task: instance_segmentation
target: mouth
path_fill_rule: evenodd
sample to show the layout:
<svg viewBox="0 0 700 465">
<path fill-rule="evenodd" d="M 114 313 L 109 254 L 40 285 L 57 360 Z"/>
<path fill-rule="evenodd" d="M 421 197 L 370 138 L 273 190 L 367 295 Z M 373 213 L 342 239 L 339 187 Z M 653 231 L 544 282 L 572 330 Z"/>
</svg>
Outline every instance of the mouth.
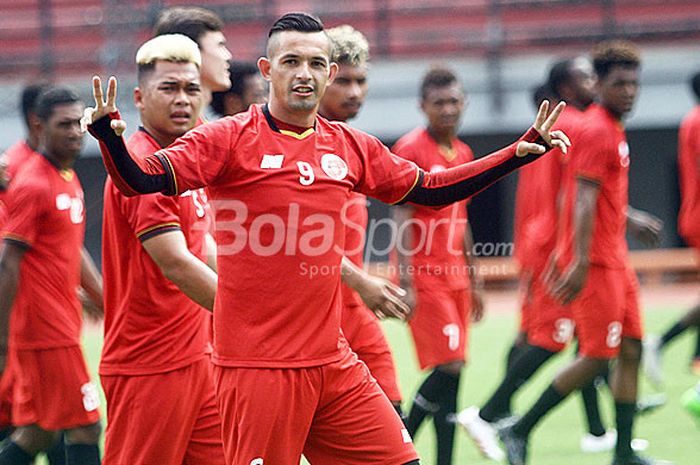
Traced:
<svg viewBox="0 0 700 465">
<path fill-rule="evenodd" d="M 189 123 L 191 119 L 191 115 L 189 112 L 181 111 L 171 112 L 170 117 L 171 121 L 172 121 L 177 124 L 185 124 Z"/>
<path fill-rule="evenodd" d="M 306 98 L 314 95 L 314 90 L 313 86 L 308 85 L 304 84 L 299 84 L 292 87 L 292 93 L 300 97 Z"/>
</svg>

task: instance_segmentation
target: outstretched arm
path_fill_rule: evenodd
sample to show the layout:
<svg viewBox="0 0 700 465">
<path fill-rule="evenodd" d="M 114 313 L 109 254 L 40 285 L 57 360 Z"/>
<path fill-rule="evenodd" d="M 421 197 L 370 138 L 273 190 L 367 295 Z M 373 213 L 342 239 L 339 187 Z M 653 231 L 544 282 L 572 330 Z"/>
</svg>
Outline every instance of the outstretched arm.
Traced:
<svg viewBox="0 0 700 465">
<path fill-rule="evenodd" d="M 420 171 L 417 183 L 399 203 L 409 202 L 425 206 L 442 207 L 475 195 L 506 175 L 527 164 L 533 162 L 553 147 L 560 148 L 565 154 L 571 142 L 562 131 L 550 131 L 565 106 L 564 102 L 559 103 L 547 118 L 549 103 L 545 100 L 540 107 L 533 127 L 517 142 L 503 149 L 471 162 L 439 172 L 428 172 Z"/>
</svg>

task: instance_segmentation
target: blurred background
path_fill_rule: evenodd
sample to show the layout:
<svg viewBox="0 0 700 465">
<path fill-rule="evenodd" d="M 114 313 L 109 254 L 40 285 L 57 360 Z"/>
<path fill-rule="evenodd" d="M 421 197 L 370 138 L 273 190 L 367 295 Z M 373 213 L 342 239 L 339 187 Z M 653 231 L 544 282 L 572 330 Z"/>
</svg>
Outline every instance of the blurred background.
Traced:
<svg viewBox="0 0 700 465">
<path fill-rule="evenodd" d="M 0 151 L 25 135 L 17 105 L 22 86 L 32 81 L 45 80 L 73 85 L 90 104 L 90 76 L 114 74 L 120 78 L 119 105 L 133 131 L 137 125 L 131 95 L 135 80 L 135 49 L 147 39 L 159 10 L 174 5 L 201 5 L 218 13 L 226 23 L 225 34 L 235 60 L 256 60 L 263 52 L 268 27 L 284 12 L 300 10 L 316 13 L 328 27 L 349 22 L 370 39 L 372 58 L 369 98 L 354 125 L 379 137 L 388 144 L 423 121 L 417 104 L 418 82 L 429 65 L 440 61 L 458 70 L 469 96 L 469 105 L 462 122 L 461 135 L 478 157 L 511 142 L 530 125 L 534 115 L 530 91 L 545 78 L 548 66 L 557 59 L 586 53 L 598 41 L 619 37 L 634 41 L 643 51 L 641 96 L 627 124 L 632 157 L 629 204 L 660 216 L 667 224 L 663 247 L 675 248 L 683 245 L 675 230 L 679 201 L 676 156 L 678 123 L 694 103 L 687 80 L 700 68 L 700 1 L 694 0 L 365 0 L 336 1 L 304 0 L 214 0 L 193 2 L 146 0 L 0 0 Z M 510 242 L 512 233 L 512 217 L 516 176 L 511 176 L 474 198 L 469 208 L 476 242 Z M 102 187 L 105 175 L 95 142 L 88 137 L 83 157 L 76 166 L 86 191 L 88 210 L 87 245 L 99 263 Z M 374 201 L 370 210 L 374 218 L 386 216 L 386 206 Z"/>
</svg>

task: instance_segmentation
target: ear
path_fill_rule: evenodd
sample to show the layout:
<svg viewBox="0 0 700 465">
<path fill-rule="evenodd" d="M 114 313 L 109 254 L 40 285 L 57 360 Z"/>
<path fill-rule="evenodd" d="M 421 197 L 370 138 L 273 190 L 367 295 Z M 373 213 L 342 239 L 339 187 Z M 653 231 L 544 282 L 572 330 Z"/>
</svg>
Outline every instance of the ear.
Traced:
<svg viewBox="0 0 700 465">
<path fill-rule="evenodd" d="M 267 57 L 260 57 L 257 62 L 258 69 L 259 69 L 262 76 L 265 81 L 271 81 L 271 63 Z"/>
<path fill-rule="evenodd" d="M 329 77 L 327 85 L 328 85 L 332 84 L 338 72 L 339 68 L 337 63 L 333 62 L 330 63 L 329 72 Z"/>
<path fill-rule="evenodd" d="M 30 132 L 34 132 L 38 133 L 43 129 L 43 125 L 41 120 L 37 115 L 33 113 L 29 113 L 28 116 L 28 127 Z"/>
<path fill-rule="evenodd" d="M 139 87 L 135 87 L 134 89 L 133 100 L 136 107 L 140 110 L 142 110 L 144 106 L 143 101 L 143 95 Z"/>
</svg>

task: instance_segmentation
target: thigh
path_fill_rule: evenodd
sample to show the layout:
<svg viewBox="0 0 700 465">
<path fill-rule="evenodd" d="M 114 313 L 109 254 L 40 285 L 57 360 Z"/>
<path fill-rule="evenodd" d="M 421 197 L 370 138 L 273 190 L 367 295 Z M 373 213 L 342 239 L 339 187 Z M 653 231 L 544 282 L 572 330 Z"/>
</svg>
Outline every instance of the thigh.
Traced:
<svg viewBox="0 0 700 465">
<path fill-rule="evenodd" d="M 346 357 L 339 362 L 323 367 L 324 387 L 319 407 L 313 420 L 310 433 L 304 449 L 304 454 L 312 465 L 364 465 L 369 463 L 379 465 L 402 465 L 418 458 L 408 432 L 386 396 L 372 377 L 364 364 L 358 362 L 354 355 Z"/>
<path fill-rule="evenodd" d="M 625 289 L 625 302 L 622 333 L 623 337 L 638 340 L 642 340 L 643 336 L 643 319 L 641 309 L 639 303 L 639 283 L 636 274 L 633 269 L 629 268 L 626 273 L 627 279 Z"/>
<path fill-rule="evenodd" d="M 586 285 L 581 294 L 574 302 L 572 306 L 580 347 L 579 352 L 582 356 L 608 359 L 616 357 L 619 351 L 622 334 L 625 301 L 626 273 L 624 269 L 612 269 L 595 266 L 591 266 Z"/>
<path fill-rule="evenodd" d="M 14 351 L 13 360 L 16 368 L 13 395 L 13 423 L 17 426 L 36 424 L 44 430 L 53 431 L 72 429 L 97 423 L 100 419 L 99 410 L 100 401 L 97 387 L 90 379 L 80 346 L 71 347 L 43 350 L 30 350 Z"/>
<path fill-rule="evenodd" d="M 8 353 L 5 370 L 4 370 L 0 379 L 0 429 L 6 428 L 12 426 L 12 401 L 15 377 L 13 370 L 12 358 Z"/>
<path fill-rule="evenodd" d="M 215 366 L 214 371 L 216 398 L 222 421 L 222 434 L 226 463 L 230 465 L 298 465 L 319 399 L 321 386 L 325 383 L 319 368 L 283 369 L 264 369 Z"/>
<path fill-rule="evenodd" d="M 414 315 L 409 323 L 420 367 L 424 369 L 456 361 L 466 361 L 467 326 L 469 307 L 467 291 L 436 291 L 418 290 L 416 307 Z"/>
<path fill-rule="evenodd" d="M 213 366 L 208 359 L 204 368 L 200 372 L 200 376 L 204 381 L 200 389 L 202 402 L 196 417 L 182 465 L 226 465 L 222 440 L 221 418 L 218 411 L 214 389 L 213 372 Z"/>
</svg>

